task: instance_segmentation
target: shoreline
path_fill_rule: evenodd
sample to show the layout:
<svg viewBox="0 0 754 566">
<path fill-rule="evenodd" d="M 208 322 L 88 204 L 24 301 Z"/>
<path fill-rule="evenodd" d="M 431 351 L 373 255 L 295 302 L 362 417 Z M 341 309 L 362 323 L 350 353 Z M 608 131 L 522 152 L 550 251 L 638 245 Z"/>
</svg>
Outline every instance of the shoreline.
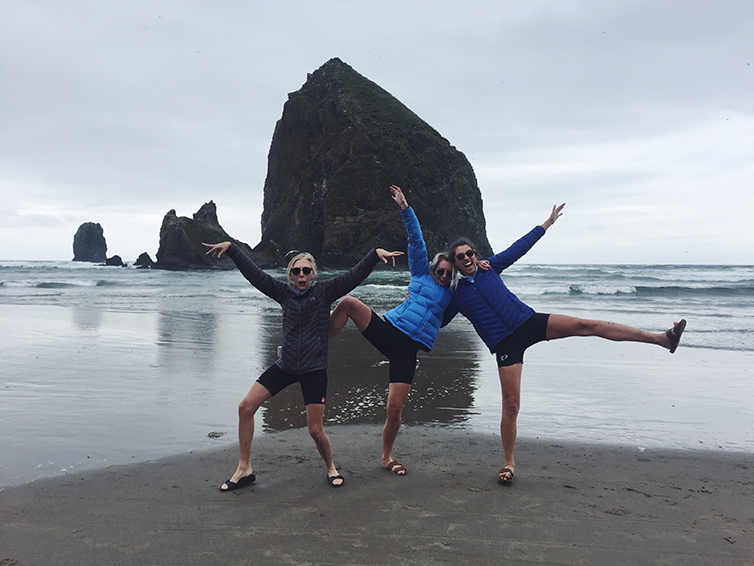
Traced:
<svg viewBox="0 0 754 566">
<path fill-rule="evenodd" d="M 255 438 L 253 456 L 257 483 L 232 493 L 221 493 L 218 487 L 236 466 L 237 446 L 207 449 L 162 459 L 43 479 L 0 491 L 0 564 L 63 564 L 379 564 L 495 563 L 518 564 L 656 564 L 665 563 L 738 565 L 750 562 L 754 545 L 754 454 L 625 447 L 522 439 L 517 443 L 517 476 L 513 486 L 502 486 L 494 480 L 503 459 L 498 435 L 432 426 L 406 426 L 399 435 L 394 456 L 407 466 L 410 474 L 400 478 L 380 468 L 381 427 L 374 425 L 336 425 L 328 427 L 339 472 L 347 479 L 342 489 L 328 487 L 323 465 L 305 428 L 266 434 Z"/>
</svg>

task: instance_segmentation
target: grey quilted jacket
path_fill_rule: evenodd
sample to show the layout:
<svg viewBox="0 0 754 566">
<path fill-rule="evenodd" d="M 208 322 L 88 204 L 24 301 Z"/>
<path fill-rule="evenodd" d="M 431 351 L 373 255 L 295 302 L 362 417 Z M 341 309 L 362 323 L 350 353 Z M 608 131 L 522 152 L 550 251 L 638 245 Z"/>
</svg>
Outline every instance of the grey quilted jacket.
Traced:
<svg viewBox="0 0 754 566">
<path fill-rule="evenodd" d="M 260 291 L 281 305 L 283 313 L 283 335 L 282 354 L 277 363 L 283 371 L 298 374 L 328 368 L 328 329 L 331 304 L 337 299 L 350 292 L 367 278 L 379 260 L 374 248 L 358 264 L 348 271 L 331 279 L 321 282 L 313 281 L 306 290 L 301 291 L 296 287 L 275 279 L 258 267 L 236 244 L 232 244 L 227 252 L 245 278 Z"/>
</svg>

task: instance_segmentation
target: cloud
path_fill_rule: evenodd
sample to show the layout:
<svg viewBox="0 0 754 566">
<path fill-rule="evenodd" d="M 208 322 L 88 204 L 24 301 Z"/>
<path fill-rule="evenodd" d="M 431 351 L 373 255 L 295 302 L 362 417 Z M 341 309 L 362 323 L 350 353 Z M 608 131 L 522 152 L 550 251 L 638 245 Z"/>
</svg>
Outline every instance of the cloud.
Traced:
<svg viewBox="0 0 754 566">
<path fill-rule="evenodd" d="M 538 221 L 555 200 L 568 200 L 569 223 L 580 229 L 560 229 L 560 244 L 543 246 L 543 260 L 674 262 L 679 250 L 649 243 L 672 238 L 694 243 L 688 254 L 693 262 L 753 262 L 745 242 L 754 240 L 739 203 L 748 202 L 754 108 L 751 39 L 754 5 L 740 2 L 650 1 L 628 3 L 465 1 L 356 3 L 344 1 L 262 3 L 233 1 L 210 5 L 197 1 L 69 2 L 7 0 L 0 5 L 0 198 L 8 210 L 2 228 L 21 221 L 45 226 L 44 237 L 67 242 L 71 225 L 88 220 L 103 222 L 108 238 L 130 248 L 125 255 L 156 249 L 160 218 L 171 208 L 188 215 L 212 198 L 240 238 L 256 244 L 270 140 L 288 93 L 303 85 L 308 74 L 336 55 L 393 94 L 466 154 L 476 171 L 487 211 L 490 239 L 497 249 L 515 237 L 512 227 Z M 24 245 L 8 245 L 0 256 L 24 259 Z M 13 243 L 21 232 L 5 231 Z"/>
</svg>

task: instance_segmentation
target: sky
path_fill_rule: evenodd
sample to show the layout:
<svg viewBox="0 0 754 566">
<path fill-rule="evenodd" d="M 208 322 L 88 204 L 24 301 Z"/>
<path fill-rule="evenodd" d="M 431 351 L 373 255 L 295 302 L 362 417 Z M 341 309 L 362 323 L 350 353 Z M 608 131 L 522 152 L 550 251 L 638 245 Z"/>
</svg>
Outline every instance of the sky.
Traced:
<svg viewBox="0 0 754 566">
<path fill-rule="evenodd" d="M 452 0 L 412 1 L 198 1 L 0 0 L 0 216 L 1 260 L 71 260 L 73 235 L 82 222 L 100 222 L 111 254 L 132 263 L 142 251 L 156 257 L 162 218 L 170 210 L 189 217 L 209 200 L 216 202 L 220 224 L 234 237 L 253 245 L 258 244 L 268 150 L 288 93 L 298 90 L 314 70 L 336 56 L 395 96 L 465 154 L 474 169 L 482 195 L 490 244 L 499 252 L 548 216 L 553 204 L 565 202 L 564 215 L 522 261 L 530 263 L 631 264 L 754 264 L 754 3 L 747 0 L 685 1 Z"/>
</svg>

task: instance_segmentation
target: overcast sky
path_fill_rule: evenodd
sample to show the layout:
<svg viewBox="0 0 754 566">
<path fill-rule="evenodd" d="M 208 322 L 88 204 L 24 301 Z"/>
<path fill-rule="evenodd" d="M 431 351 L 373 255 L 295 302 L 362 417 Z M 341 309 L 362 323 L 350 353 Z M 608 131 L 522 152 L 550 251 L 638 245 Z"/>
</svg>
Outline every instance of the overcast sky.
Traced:
<svg viewBox="0 0 754 566">
<path fill-rule="evenodd" d="M 553 203 L 566 202 L 565 214 L 524 260 L 535 263 L 659 263 L 754 264 L 754 1 L 455 1 L 198 1 L 0 0 L 0 237 L 0 259 L 71 260 L 73 235 L 81 222 L 99 222 L 104 228 L 109 253 L 131 263 L 144 250 L 155 259 L 162 217 L 170 208 L 187 217 L 210 199 L 217 204 L 220 223 L 233 236 L 254 246 L 259 242 L 264 182 L 271 138 L 289 92 L 300 89 L 308 74 L 336 56 L 398 98 L 467 156 L 476 173 L 483 199 L 490 243 L 497 252 L 546 218 Z"/>
</svg>

